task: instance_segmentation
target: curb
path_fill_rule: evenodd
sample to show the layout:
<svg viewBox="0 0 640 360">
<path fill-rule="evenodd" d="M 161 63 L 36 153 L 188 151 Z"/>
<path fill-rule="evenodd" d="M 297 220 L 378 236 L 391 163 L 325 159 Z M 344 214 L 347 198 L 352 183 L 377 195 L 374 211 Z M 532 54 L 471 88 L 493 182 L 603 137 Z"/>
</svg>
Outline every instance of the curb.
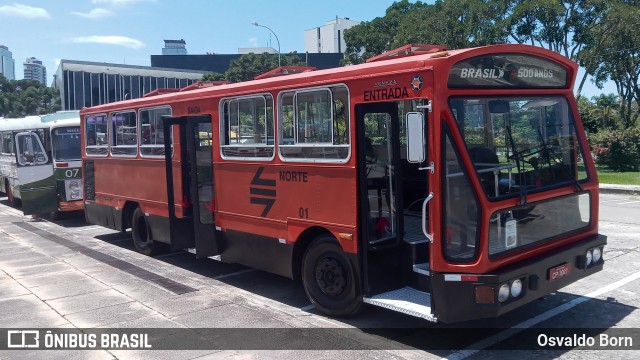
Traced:
<svg viewBox="0 0 640 360">
<path fill-rule="evenodd" d="M 640 186 L 626 185 L 618 185 L 604 184 L 600 184 L 599 188 L 599 192 L 605 194 L 615 194 L 636 195 L 640 195 Z"/>
</svg>

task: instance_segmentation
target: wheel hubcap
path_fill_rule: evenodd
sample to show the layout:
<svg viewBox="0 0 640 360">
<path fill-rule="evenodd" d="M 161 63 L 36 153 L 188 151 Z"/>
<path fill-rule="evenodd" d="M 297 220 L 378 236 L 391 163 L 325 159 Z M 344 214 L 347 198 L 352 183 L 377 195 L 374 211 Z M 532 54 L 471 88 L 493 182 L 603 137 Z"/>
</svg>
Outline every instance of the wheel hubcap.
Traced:
<svg viewBox="0 0 640 360">
<path fill-rule="evenodd" d="M 345 272 L 341 263 L 335 259 L 331 258 L 322 258 L 318 263 L 316 267 L 316 280 L 320 289 L 325 295 L 336 296 L 340 294 L 345 290 L 346 282 Z"/>
</svg>

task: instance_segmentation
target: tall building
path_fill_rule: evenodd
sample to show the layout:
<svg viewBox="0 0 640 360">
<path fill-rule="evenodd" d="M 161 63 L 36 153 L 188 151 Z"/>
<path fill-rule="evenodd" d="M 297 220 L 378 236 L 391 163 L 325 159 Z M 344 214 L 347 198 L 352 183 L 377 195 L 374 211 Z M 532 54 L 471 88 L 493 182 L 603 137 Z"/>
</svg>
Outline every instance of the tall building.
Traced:
<svg viewBox="0 0 640 360">
<path fill-rule="evenodd" d="M 9 80 L 15 80 L 15 63 L 13 57 L 12 59 L 12 54 L 6 46 L 0 44 L 0 72 L 3 76 Z"/>
<path fill-rule="evenodd" d="M 305 52 L 312 53 L 344 53 L 345 47 L 346 47 L 344 39 L 344 30 L 348 29 L 361 23 L 347 18 L 337 18 L 328 22 L 323 26 L 305 30 Z"/>
<path fill-rule="evenodd" d="M 162 55 L 187 55 L 186 42 L 182 39 L 178 40 L 164 40 L 166 46 L 162 50 Z"/>
<path fill-rule="evenodd" d="M 33 57 L 27 59 L 23 64 L 24 68 L 24 79 L 29 80 L 33 80 L 37 81 L 46 86 L 46 68 L 41 61 Z"/>
</svg>

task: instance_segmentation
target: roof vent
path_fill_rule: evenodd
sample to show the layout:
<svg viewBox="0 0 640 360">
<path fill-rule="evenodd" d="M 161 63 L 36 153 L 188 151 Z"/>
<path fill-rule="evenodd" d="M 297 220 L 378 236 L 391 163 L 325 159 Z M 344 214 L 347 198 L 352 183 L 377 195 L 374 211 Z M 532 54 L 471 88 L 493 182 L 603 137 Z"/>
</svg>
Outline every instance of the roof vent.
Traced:
<svg viewBox="0 0 640 360">
<path fill-rule="evenodd" d="M 281 66 L 277 68 L 262 74 L 253 78 L 256 80 L 279 76 L 295 74 L 312 71 L 314 71 L 317 69 L 314 67 L 300 66 Z"/>
<path fill-rule="evenodd" d="M 410 44 L 394 49 L 373 57 L 366 60 L 367 63 L 379 61 L 388 60 L 417 55 L 433 53 L 439 52 L 447 50 L 447 47 L 443 45 L 417 44 Z"/>
</svg>

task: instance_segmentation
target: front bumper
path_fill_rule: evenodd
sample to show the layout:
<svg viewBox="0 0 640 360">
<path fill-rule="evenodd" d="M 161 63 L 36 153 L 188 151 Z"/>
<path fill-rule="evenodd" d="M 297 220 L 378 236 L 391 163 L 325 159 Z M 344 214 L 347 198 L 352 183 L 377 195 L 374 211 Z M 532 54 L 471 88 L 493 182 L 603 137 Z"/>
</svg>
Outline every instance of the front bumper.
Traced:
<svg viewBox="0 0 640 360">
<path fill-rule="evenodd" d="M 439 321 L 447 323 L 499 316 L 510 311 L 558 290 L 576 281 L 586 277 L 603 269 L 604 259 L 589 266 L 585 266 L 585 254 L 588 249 L 605 246 L 608 238 L 603 235 L 596 235 L 577 243 L 507 266 L 489 274 L 468 277 L 464 276 L 460 277 L 442 273 L 432 273 L 432 304 L 435 314 Z M 523 284 L 522 294 L 516 298 L 511 297 L 504 302 L 499 302 L 497 298 L 498 290 L 502 284 L 510 282 L 519 278 Z M 493 288 L 495 302 L 490 304 L 477 304 L 475 296 L 478 286 Z M 566 263 L 571 269 L 567 274 L 554 280 L 549 279 L 551 270 Z"/>
<path fill-rule="evenodd" d="M 84 204 L 82 200 L 77 200 L 75 201 L 63 201 L 59 202 L 59 211 L 64 212 L 79 211 L 84 210 Z"/>
</svg>

